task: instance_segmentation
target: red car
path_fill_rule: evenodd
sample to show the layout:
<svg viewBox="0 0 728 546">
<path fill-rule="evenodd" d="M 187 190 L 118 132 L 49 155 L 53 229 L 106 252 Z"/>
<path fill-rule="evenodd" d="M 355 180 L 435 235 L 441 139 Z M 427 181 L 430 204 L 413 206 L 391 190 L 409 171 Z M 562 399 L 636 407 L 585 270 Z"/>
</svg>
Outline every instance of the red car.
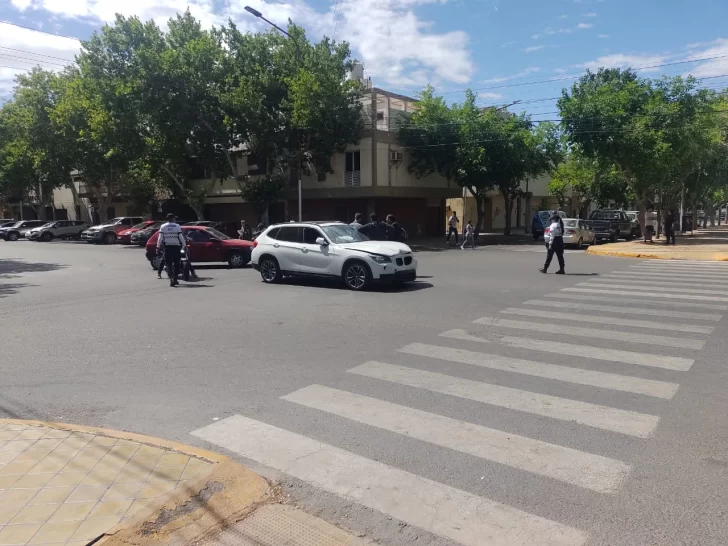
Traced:
<svg viewBox="0 0 728 546">
<path fill-rule="evenodd" d="M 156 222 L 152 220 L 148 220 L 137 224 L 130 228 L 122 230 L 118 233 L 116 242 L 120 244 L 124 244 L 128 245 L 131 244 L 131 235 L 136 232 L 146 228 L 156 223 Z"/>
<path fill-rule="evenodd" d="M 181 227 L 186 239 L 190 258 L 193 263 L 203 263 L 226 262 L 233 268 L 239 268 L 249 264 L 253 247 L 253 242 L 231 238 L 213 228 L 202 226 L 185 225 Z M 148 241 L 146 245 L 146 256 L 154 270 L 158 267 L 160 258 L 157 254 L 156 248 L 159 232 L 156 232 Z"/>
</svg>

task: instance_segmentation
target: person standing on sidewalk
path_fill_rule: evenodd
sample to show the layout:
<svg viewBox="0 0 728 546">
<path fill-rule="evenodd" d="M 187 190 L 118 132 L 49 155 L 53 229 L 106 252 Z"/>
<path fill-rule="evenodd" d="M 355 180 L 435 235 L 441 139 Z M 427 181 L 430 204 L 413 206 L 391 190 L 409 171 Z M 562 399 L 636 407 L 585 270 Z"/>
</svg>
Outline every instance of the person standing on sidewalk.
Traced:
<svg viewBox="0 0 728 546">
<path fill-rule="evenodd" d="M 669 210 L 665 218 L 665 230 L 666 244 L 670 244 L 671 240 L 673 245 L 675 244 L 675 219 L 674 210 Z"/>
<path fill-rule="evenodd" d="M 458 239 L 459 233 L 458 228 L 460 221 L 455 211 L 453 211 L 452 215 L 448 221 L 448 234 L 445 242 L 449 244 L 450 237 L 454 232 L 455 238 L 455 244 L 458 245 Z"/>
<path fill-rule="evenodd" d="M 157 243 L 157 250 L 164 248 L 164 258 L 170 282 L 170 286 L 177 286 L 179 283 L 177 279 L 180 271 L 181 252 L 182 248 L 187 244 L 180 226 L 176 222 L 175 214 L 167 214 L 167 222 L 160 227 L 159 236 Z"/>
<path fill-rule="evenodd" d="M 565 274 L 564 249 L 564 244 L 563 240 L 564 228 L 563 222 L 560 216 L 555 214 L 550 219 L 549 233 L 550 237 L 547 253 L 547 257 L 543 268 L 538 270 L 542 273 L 547 273 L 548 268 L 553 258 L 553 255 L 556 254 L 560 268 L 555 274 Z"/>
<path fill-rule="evenodd" d="M 464 229 L 464 241 L 461 247 L 464 250 L 469 244 L 473 250 L 475 248 L 474 235 L 474 227 L 471 221 L 469 220 Z"/>
</svg>

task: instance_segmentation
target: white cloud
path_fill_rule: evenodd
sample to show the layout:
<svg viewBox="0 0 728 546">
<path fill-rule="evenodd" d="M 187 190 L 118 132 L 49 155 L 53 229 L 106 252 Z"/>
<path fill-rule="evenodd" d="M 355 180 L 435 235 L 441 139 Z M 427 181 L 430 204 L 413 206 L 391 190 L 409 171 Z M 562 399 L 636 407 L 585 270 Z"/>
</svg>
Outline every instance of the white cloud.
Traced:
<svg viewBox="0 0 728 546">
<path fill-rule="evenodd" d="M 597 17 L 597 13 L 592 12 L 582 15 L 585 17 L 592 18 Z"/>
<path fill-rule="evenodd" d="M 663 64 L 669 57 L 662 55 L 639 55 L 617 54 L 612 55 L 602 56 L 595 60 L 576 66 L 592 70 L 597 70 L 602 67 L 607 68 L 640 68 L 645 72 L 655 72 L 660 70 L 655 65 Z M 654 67 L 652 68 L 642 68 L 643 67 Z"/>
<path fill-rule="evenodd" d="M 14 86 L 14 79 L 17 74 L 24 73 L 36 65 L 40 65 L 49 70 L 61 70 L 63 65 L 72 64 L 75 56 L 79 51 L 80 43 L 76 40 L 50 35 L 21 28 L 0 22 L 0 47 L 18 50 L 18 52 L 3 49 L 2 63 L 6 68 L 0 68 L 0 96 L 6 96 Z M 30 62 L 22 59 L 33 59 Z"/>
<path fill-rule="evenodd" d="M 593 27 L 594 25 L 590 23 L 584 23 L 582 22 L 577 25 L 578 30 L 579 29 L 588 29 Z"/>
<path fill-rule="evenodd" d="M 500 83 L 511 80 L 518 79 L 525 77 L 540 71 L 540 67 L 534 66 L 529 66 L 523 70 L 513 74 L 506 76 L 500 76 L 498 77 L 480 81 L 475 83 L 481 84 Z"/>
<path fill-rule="evenodd" d="M 608 34 L 597 34 L 598 38 L 602 39 L 606 39 L 610 37 L 610 35 Z"/>
<path fill-rule="evenodd" d="M 305 28 L 312 38 L 332 34 L 335 26 L 337 39 L 350 41 L 354 55 L 365 63 L 365 68 L 378 85 L 417 85 L 432 80 L 466 83 L 475 71 L 468 45 L 468 34 L 460 31 L 437 33 L 432 30 L 432 23 L 419 18 L 415 12 L 420 5 L 444 2 L 445 0 L 343 0 L 332 4 L 326 12 L 319 12 L 303 0 L 288 0 L 283 3 L 267 2 L 263 0 L 247 0 L 247 4 L 263 13 L 265 17 L 279 25 L 285 26 L 289 18 Z M 44 10 L 62 19 L 77 19 L 97 25 L 113 21 L 116 13 L 139 16 L 143 20 L 152 19 L 163 26 L 169 18 L 187 9 L 206 26 L 225 24 L 230 16 L 242 31 L 267 29 L 265 25 L 243 10 L 246 2 L 224 2 L 225 10 L 220 10 L 217 0 L 105 0 L 31 0 L 11 0 L 17 8 L 23 10 Z"/>
<path fill-rule="evenodd" d="M 700 44 L 708 47 L 700 51 L 691 51 L 688 59 L 720 57 L 722 58 L 711 59 L 694 64 L 686 71 L 686 75 L 692 75 L 697 78 L 703 78 L 721 76 L 728 74 L 728 38 L 721 38 L 707 44 Z"/>
<path fill-rule="evenodd" d="M 478 93 L 478 99 L 485 100 L 485 99 L 490 100 L 498 100 L 503 98 L 503 94 L 488 92 L 484 92 L 486 93 Z"/>
<path fill-rule="evenodd" d="M 537 33 L 532 35 L 531 34 L 531 39 L 536 40 L 540 38 L 541 36 L 542 35 Z"/>
<path fill-rule="evenodd" d="M 563 68 L 557 68 L 553 71 L 557 74 L 564 74 L 568 72 L 568 70 Z"/>
<path fill-rule="evenodd" d="M 524 52 L 529 53 L 537 51 L 545 48 L 547 46 L 540 45 L 538 46 L 532 46 L 528 47 L 523 50 Z"/>
<path fill-rule="evenodd" d="M 564 20 L 568 18 L 570 16 L 566 15 L 561 15 L 557 18 L 563 20 Z"/>
</svg>

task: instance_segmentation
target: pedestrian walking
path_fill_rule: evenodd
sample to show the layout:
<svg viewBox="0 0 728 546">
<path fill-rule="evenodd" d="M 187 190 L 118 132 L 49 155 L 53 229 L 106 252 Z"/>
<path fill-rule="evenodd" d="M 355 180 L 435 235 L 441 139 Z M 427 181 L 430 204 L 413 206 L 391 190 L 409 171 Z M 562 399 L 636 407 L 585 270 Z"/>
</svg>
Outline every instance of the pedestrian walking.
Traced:
<svg viewBox="0 0 728 546">
<path fill-rule="evenodd" d="M 461 247 L 464 250 L 469 244 L 472 249 L 476 248 L 475 247 L 474 236 L 474 227 L 472 224 L 471 220 L 469 220 L 464 229 L 464 241 Z"/>
<path fill-rule="evenodd" d="M 181 250 L 187 244 L 180 226 L 176 222 L 175 214 L 167 214 L 167 222 L 160 227 L 157 245 L 158 250 L 164 249 L 164 257 L 170 282 L 170 286 L 178 286 L 178 275 L 180 271 Z"/>
<path fill-rule="evenodd" d="M 669 210 L 665 218 L 665 230 L 666 244 L 675 244 L 675 215 L 673 210 Z"/>
<path fill-rule="evenodd" d="M 553 215 L 550 220 L 549 233 L 550 236 L 547 253 L 547 257 L 543 268 L 538 271 L 546 274 L 554 255 L 556 253 L 560 268 L 555 274 L 565 274 L 564 249 L 564 244 L 563 240 L 564 228 L 563 221 L 559 215 Z"/>
<path fill-rule="evenodd" d="M 363 226 L 363 214 L 361 213 L 356 213 L 354 219 L 354 221 L 349 225 L 357 230 Z"/>
<path fill-rule="evenodd" d="M 448 221 L 448 234 L 445 242 L 449 244 L 450 237 L 454 232 L 455 238 L 455 244 L 458 245 L 458 232 L 459 232 L 458 228 L 460 221 L 455 211 L 454 210 L 451 216 Z"/>
</svg>

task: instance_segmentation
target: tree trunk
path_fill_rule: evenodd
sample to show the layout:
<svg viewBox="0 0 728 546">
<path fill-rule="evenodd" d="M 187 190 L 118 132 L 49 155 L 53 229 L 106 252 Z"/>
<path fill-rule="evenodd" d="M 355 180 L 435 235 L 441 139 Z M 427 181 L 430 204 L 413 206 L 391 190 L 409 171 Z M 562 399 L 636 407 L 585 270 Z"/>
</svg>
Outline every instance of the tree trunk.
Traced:
<svg viewBox="0 0 728 546">
<path fill-rule="evenodd" d="M 646 231 L 646 203 L 646 192 L 642 192 L 639 199 L 639 203 L 638 220 L 643 237 L 645 237 Z"/>
<path fill-rule="evenodd" d="M 512 210 L 514 197 L 509 191 L 507 192 L 502 192 L 504 197 L 505 219 L 504 235 L 511 235 L 512 219 Z"/>
<path fill-rule="evenodd" d="M 476 203 L 477 217 L 476 223 L 474 231 L 474 235 L 475 241 L 477 241 L 480 233 L 481 232 L 484 219 L 484 206 L 485 198 L 476 191 L 473 191 L 472 187 L 468 186 L 468 189 L 474 198 Z"/>
</svg>

